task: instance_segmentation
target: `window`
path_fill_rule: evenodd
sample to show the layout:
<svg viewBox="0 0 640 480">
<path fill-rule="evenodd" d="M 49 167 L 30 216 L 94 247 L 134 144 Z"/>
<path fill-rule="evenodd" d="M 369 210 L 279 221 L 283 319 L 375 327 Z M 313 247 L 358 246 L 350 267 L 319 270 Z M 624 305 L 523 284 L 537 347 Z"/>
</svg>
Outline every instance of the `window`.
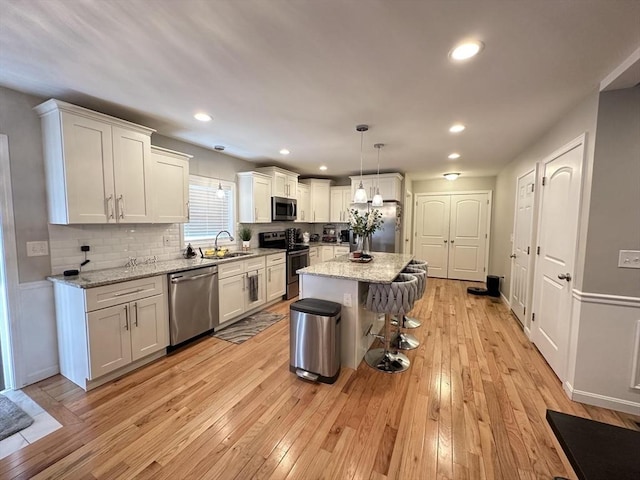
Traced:
<svg viewBox="0 0 640 480">
<path fill-rule="evenodd" d="M 201 246 L 212 246 L 216 236 L 220 231 L 227 230 L 235 238 L 235 184 L 231 182 L 221 181 L 212 178 L 193 175 L 189 175 L 189 205 L 190 221 L 184 225 L 184 241 Z M 231 243 L 227 234 L 219 238 L 218 244 Z M 220 199 L 217 194 L 219 184 L 221 184 L 225 195 Z"/>
</svg>

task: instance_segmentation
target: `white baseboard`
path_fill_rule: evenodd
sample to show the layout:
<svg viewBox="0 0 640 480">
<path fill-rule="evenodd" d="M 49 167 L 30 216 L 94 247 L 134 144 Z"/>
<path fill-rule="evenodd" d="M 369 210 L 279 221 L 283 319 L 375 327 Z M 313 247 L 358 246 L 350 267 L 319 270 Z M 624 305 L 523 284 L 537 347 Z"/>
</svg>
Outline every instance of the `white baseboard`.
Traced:
<svg viewBox="0 0 640 480">
<path fill-rule="evenodd" d="M 510 303 L 503 293 L 501 291 L 500 293 L 500 297 L 505 305 L 510 308 Z"/>
<path fill-rule="evenodd" d="M 640 412 L 640 403 L 615 398 L 593 393 L 573 389 L 572 385 L 567 382 L 563 382 L 563 387 L 571 400 L 578 402 L 622 412 L 634 415 L 638 415 Z"/>
</svg>

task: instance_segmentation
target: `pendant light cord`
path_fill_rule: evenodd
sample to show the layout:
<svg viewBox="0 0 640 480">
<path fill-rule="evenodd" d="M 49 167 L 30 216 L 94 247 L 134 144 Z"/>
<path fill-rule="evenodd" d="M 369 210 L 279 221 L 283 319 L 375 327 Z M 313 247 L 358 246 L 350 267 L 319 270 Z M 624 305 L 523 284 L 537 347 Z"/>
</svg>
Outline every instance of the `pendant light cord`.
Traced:
<svg viewBox="0 0 640 480">
<path fill-rule="evenodd" d="M 361 165 L 360 166 L 361 173 L 360 178 L 360 188 L 362 188 L 363 182 L 363 139 L 364 131 L 361 131 L 361 144 L 360 161 Z"/>
</svg>

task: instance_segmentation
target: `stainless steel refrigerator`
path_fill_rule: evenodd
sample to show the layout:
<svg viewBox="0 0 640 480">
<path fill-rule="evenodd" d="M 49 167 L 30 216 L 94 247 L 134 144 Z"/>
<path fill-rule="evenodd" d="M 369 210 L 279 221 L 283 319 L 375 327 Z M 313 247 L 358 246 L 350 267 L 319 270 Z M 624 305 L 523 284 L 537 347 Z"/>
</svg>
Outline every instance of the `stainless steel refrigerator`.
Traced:
<svg viewBox="0 0 640 480">
<path fill-rule="evenodd" d="M 370 201 L 366 206 L 362 204 L 351 204 L 350 209 L 356 209 L 361 215 L 367 211 L 376 209 L 381 212 L 383 221 L 382 228 L 374 233 L 371 238 L 370 249 L 373 252 L 381 252 L 400 253 L 401 215 L 402 211 L 400 202 L 384 202 L 382 207 L 372 207 Z M 350 251 L 356 250 L 356 239 L 351 230 L 350 235 Z"/>
</svg>

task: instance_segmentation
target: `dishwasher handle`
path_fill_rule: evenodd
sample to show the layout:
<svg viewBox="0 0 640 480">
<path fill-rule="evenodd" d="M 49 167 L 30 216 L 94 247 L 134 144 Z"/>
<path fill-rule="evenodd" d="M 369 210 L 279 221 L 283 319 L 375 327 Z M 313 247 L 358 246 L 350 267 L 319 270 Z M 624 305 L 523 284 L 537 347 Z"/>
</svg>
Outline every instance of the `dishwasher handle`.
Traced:
<svg viewBox="0 0 640 480">
<path fill-rule="evenodd" d="M 188 276 L 184 277 L 184 276 L 173 278 L 171 278 L 171 283 L 173 284 L 177 284 L 182 282 L 189 281 L 197 280 L 202 278 L 209 277 L 217 275 L 217 272 L 210 272 L 212 273 L 200 274 L 201 275 Z"/>
</svg>

